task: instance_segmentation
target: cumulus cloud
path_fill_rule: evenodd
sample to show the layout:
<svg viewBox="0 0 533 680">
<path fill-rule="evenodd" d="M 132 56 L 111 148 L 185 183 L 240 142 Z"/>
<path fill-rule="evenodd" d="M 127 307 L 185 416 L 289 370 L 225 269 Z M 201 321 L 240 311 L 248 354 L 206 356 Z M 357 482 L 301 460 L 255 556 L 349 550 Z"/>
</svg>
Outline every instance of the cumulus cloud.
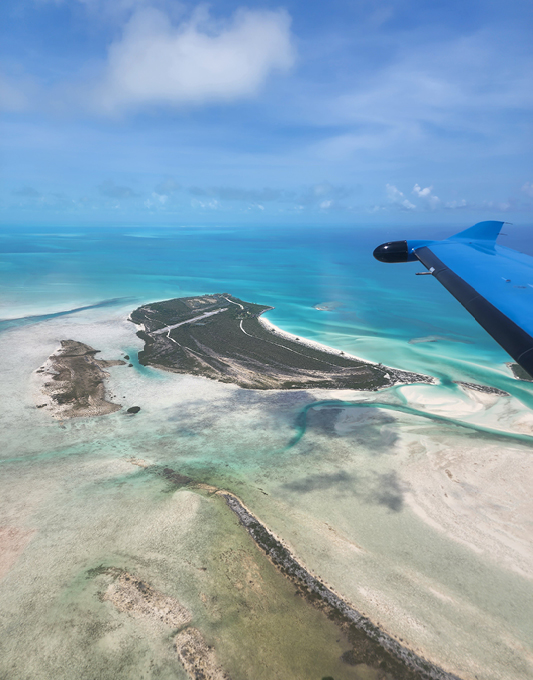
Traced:
<svg viewBox="0 0 533 680">
<path fill-rule="evenodd" d="M 336 186 L 326 181 L 311 186 L 304 190 L 297 199 L 299 203 L 309 207 L 319 205 L 320 208 L 329 208 L 335 203 L 352 195 L 354 191 L 352 188 L 344 186 Z"/>
<path fill-rule="evenodd" d="M 286 72 L 293 66 L 295 55 L 290 28 L 290 16 L 284 11 L 238 10 L 230 21 L 223 23 L 212 21 L 205 9 L 196 12 L 190 20 L 173 25 L 165 12 L 152 8 L 138 10 L 126 25 L 122 37 L 110 46 L 104 79 L 93 95 L 93 101 L 101 111 L 112 113 L 147 104 L 166 104 L 175 105 L 225 102 L 254 95 L 273 71 Z"/>
<path fill-rule="evenodd" d="M 425 197 L 430 195 L 433 187 L 427 187 L 423 189 L 416 183 L 413 188 L 413 189 L 412 193 L 419 197 Z"/>
<path fill-rule="evenodd" d="M 196 208 L 215 210 L 219 210 L 221 208 L 221 204 L 216 199 L 212 199 L 204 201 L 194 198 L 191 201 L 191 207 Z"/>
<path fill-rule="evenodd" d="M 522 187 L 522 191 L 528 196 L 533 198 L 533 183 L 531 182 L 526 182 Z"/>
<path fill-rule="evenodd" d="M 168 200 L 168 195 L 158 193 L 154 191 L 151 195 L 152 196 L 144 201 L 144 206 L 149 209 L 154 208 L 163 208 L 166 204 Z"/>
<path fill-rule="evenodd" d="M 206 188 L 194 186 L 188 188 L 189 193 L 200 200 L 210 198 L 225 202 L 244 202 L 263 210 L 265 203 L 269 204 L 273 203 L 298 205 L 298 209 L 315 208 L 325 209 L 329 208 L 342 209 L 342 200 L 350 196 L 355 192 L 354 188 L 333 185 L 327 182 L 304 187 L 299 191 L 267 187 L 260 188 L 224 187 L 210 187 Z"/>
<path fill-rule="evenodd" d="M 470 207 L 465 198 L 460 200 L 453 200 L 445 203 L 444 207 L 447 209 L 453 210 L 458 209 L 465 209 Z"/>
<path fill-rule="evenodd" d="M 428 206 L 432 209 L 437 208 L 441 202 L 439 198 L 432 193 L 434 187 L 430 186 L 422 189 L 418 183 L 416 183 L 413 188 L 412 193 L 416 196 L 420 198 L 425 200 Z"/>
<path fill-rule="evenodd" d="M 403 192 L 399 190 L 396 186 L 387 183 L 386 188 L 387 197 L 390 204 L 396 205 L 401 208 L 405 210 L 413 210 L 417 207 L 407 199 L 404 196 Z"/>
</svg>

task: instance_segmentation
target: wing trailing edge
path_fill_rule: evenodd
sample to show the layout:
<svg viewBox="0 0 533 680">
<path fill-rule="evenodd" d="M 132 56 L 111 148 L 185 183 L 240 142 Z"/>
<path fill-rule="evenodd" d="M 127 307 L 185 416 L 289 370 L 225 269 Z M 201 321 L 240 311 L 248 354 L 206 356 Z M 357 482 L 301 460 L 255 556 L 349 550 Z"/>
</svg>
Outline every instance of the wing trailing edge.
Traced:
<svg viewBox="0 0 533 680">
<path fill-rule="evenodd" d="M 429 247 L 422 247 L 416 251 L 416 256 L 420 261 L 433 275 L 462 305 L 484 329 L 507 353 L 533 377 L 533 337 L 527 332 L 479 293 L 468 283 L 442 262 Z"/>
<path fill-rule="evenodd" d="M 490 241 L 495 242 L 500 233 L 504 222 L 498 221 L 484 221 L 476 224 L 471 227 L 452 236 L 449 240 L 465 239 L 470 240 Z"/>
<path fill-rule="evenodd" d="M 374 257 L 383 262 L 403 262 L 420 261 L 439 282 L 443 285 L 514 360 L 533 376 L 533 258 L 508 248 L 497 245 L 496 240 L 504 223 L 500 221 L 484 221 L 464 230 L 447 239 L 439 241 L 431 240 L 399 241 L 382 244 L 375 249 Z"/>
</svg>

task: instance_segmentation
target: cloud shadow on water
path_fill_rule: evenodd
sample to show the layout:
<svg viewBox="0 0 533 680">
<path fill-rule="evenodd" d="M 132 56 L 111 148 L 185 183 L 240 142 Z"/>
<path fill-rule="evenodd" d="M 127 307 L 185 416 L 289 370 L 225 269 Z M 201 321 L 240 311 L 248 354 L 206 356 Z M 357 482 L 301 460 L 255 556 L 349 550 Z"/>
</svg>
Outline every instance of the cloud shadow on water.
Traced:
<svg viewBox="0 0 533 680">
<path fill-rule="evenodd" d="M 283 485 L 283 488 L 302 494 L 320 490 L 324 491 L 332 489 L 344 492 L 353 492 L 357 484 L 357 477 L 344 471 L 328 474 L 320 474 L 310 475 L 304 478 Z"/>
<path fill-rule="evenodd" d="M 398 479 L 396 472 L 392 471 L 387 473 L 380 474 L 376 473 L 374 479 L 372 486 L 372 495 L 368 497 L 367 502 L 370 502 L 385 506 L 392 512 L 400 512 L 403 508 L 404 496 L 402 487 Z"/>
<path fill-rule="evenodd" d="M 378 409 L 364 409 L 344 408 L 340 405 L 324 408 L 311 409 L 298 415 L 295 425 L 298 429 L 324 434 L 330 437 L 349 439 L 357 446 L 361 446 L 366 452 L 381 455 L 392 451 L 398 438 L 398 434 L 393 428 L 397 421 L 393 415 Z"/>
<path fill-rule="evenodd" d="M 403 509 L 404 501 L 404 491 L 395 471 L 384 473 L 373 473 L 361 476 L 341 470 L 333 473 L 314 474 L 306 476 L 283 485 L 282 489 L 287 492 L 301 495 L 318 492 L 327 492 L 334 493 L 338 496 L 352 496 L 360 498 L 364 503 L 383 506 L 392 512 L 397 513 Z"/>
</svg>

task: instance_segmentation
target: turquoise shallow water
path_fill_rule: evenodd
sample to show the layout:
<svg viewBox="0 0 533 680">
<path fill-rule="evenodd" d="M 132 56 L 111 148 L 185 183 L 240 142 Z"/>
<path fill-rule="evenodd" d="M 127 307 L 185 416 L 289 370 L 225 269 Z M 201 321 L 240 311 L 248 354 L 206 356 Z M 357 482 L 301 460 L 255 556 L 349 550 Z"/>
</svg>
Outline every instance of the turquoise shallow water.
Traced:
<svg viewBox="0 0 533 680">
<path fill-rule="evenodd" d="M 307 418 L 309 410 L 329 408 L 335 409 L 358 408 L 374 408 L 399 412 L 417 416 L 440 423 L 444 423 L 480 433 L 488 434 L 496 438 L 501 438 L 502 443 L 521 442 L 530 445 L 533 449 L 533 436 L 529 435 L 503 431 L 493 427 L 488 427 L 475 423 L 467 423 L 458 419 L 427 412 L 404 405 L 378 401 L 370 403 L 334 400 L 312 402 L 303 407 L 295 420 L 295 434 L 288 444 L 287 449 L 293 448 L 304 436 L 307 429 Z"/>
<path fill-rule="evenodd" d="M 2 291 L 0 330 L 30 324 L 91 306 L 136 305 L 149 301 L 210 292 L 228 292 L 247 300 L 274 306 L 267 316 L 275 324 L 298 335 L 320 341 L 371 360 L 433 375 L 449 385 L 452 380 L 468 380 L 491 384 L 512 393 L 531 406 L 533 387 L 513 380 L 504 365 L 510 358 L 471 318 L 461 306 L 431 277 L 415 277 L 418 265 L 383 265 L 372 258 L 372 250 L 381 241 L 402 236 L 396 229 L 270 228 L 168 228 L 162 229 L 121 229 L 0 230 L 0 283 Z M 331 311 L 316 311 L 315 304 L 332 301 L 339 304 Z"/>
</svg>

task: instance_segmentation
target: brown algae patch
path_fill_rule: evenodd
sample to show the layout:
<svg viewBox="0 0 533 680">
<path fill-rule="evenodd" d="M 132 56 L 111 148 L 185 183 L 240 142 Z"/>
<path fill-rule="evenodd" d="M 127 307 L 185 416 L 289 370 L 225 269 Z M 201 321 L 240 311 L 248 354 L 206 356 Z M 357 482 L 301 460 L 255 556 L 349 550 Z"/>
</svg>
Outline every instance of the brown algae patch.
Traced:
<svg viewBox="0 0 533 680">
<path fill-rule="evenodd" d="M 182 664 L 189 676 L 194 680 L 229 680 L 229 676 L 224 671 L 218 662 L 214 649 L 207 645 L 202 635 L 198 629 L 194 628 L 187 628 L 176 635 L 174 639 L 174 643 L 177 653 Z"/>
<path fill-rule="evenodd" d="M 95 355 L 100 352 L 83 343 L 73 340 L 62 340 L 60 349 L 51 355 L 45 365 L 35 371 L 43 378 L 42 391 L 50 399 L 48 404 L 39 404 L 38 409 L 47 406 L 53 416 L 65 418 L 105 415 L 120 410 L 121 406 L 106 399 L 105 382 L 109 375 L 105 368 L 118 365 L 125 365 L 125 361 L 117 360 L 108 361 L 96 359 Z"/>
</svg>

